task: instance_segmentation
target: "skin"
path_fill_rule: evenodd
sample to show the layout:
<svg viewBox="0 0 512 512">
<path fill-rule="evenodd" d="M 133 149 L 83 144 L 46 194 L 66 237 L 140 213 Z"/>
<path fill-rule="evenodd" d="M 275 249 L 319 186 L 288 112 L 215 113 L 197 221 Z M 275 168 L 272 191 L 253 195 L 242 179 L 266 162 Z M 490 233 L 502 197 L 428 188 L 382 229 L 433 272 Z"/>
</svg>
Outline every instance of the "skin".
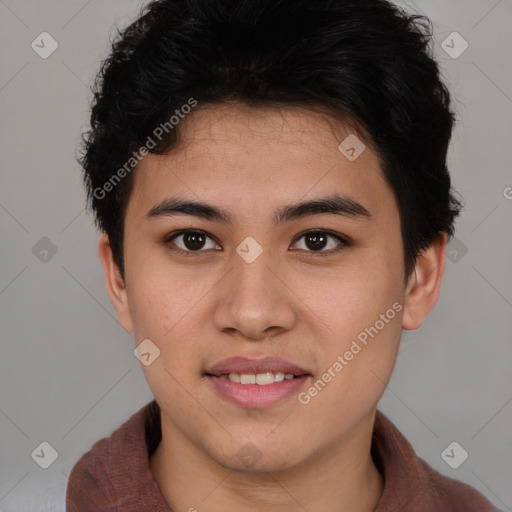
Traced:
<svg viewBox="0 0 512 512">
<path fill-rule="evenodd" d="M 393 371 L 402 329 L 418 329 L 438 299 L 445 263 L 446 234 L 440 234 L 437 240 L 418 256 L 414 272 L 405 281 L 398 206 L 391 189 L 382 176 L 377 156 L 369 147 L 354 161 L 349 161 L 337 147 L 352 130 L 348 126 L 311 110 L 259 108 L 230 103 L 222 106 L 200 106 L 179 124 L 181 145 L 166 156 L 148 155 L 137 168 L 125 219 L 125 281 L 116 268 L 106 234 L 100 238 L 99 250 L 109 294 L 123 328 L 134 333 L 136 344 L 147 338 L 160 348 L 160 356 L 150 365 L 141 367 L 162 412 L 162 440 L 150 462 L 150 469 L 164 497 L 173 510 L 296 512 L 300 510 L 374 511 L 385 484 L 370 455 L 371 437 L 377 404 Z M 294 395 L 264 409 L 246 409 L 229 402 L 216 393 L 204 375 L 206 368 L 230 356 L 279 356 L 308 370 L 314 376 L 301 391 L 307 390 L 349 347 L 358 334 L 378 320 L 396 302 L 404 307 L 306 406 Z M 364 206 L 371 214 L 370 218 L 317 214 L 275 225 L 273 215 L 282 206 L 334 193 L 345 194 Z M 232 225 L 188 215 L 145 217 L 148 211 L 168 197 L 206 202 L 232 214 Z M 350 238 L 351 244 L 332 252 L 341 243 L 330 237 L 321 257 L 305 244 L 304 231 L 326 229 Z M 202 230 L 215 240 L 207 239 L 202 252 L 185 256 L 184 236 L 164 243 L 165 236 L 183 228 Z M 250 265 L 236 253 L 237 246 L 250 235 L 264 248 L 262 254 Z M 248 442 L 256 446 L 262 456 L 252 468 L 236 455 Z"/>
</svg>

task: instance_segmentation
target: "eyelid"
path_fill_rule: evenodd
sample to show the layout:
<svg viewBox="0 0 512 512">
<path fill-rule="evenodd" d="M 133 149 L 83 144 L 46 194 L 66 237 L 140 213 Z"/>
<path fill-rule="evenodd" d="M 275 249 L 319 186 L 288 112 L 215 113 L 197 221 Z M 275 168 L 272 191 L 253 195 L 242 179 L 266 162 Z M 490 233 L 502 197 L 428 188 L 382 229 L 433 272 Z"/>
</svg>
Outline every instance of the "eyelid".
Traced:
<svg viewBox="0 0 512 512">
<path fill-rule="evenodd" d="M 203 230 L 191 228 L 187 228 L 189 229 L 184 229 L 173 232 L 165 236 L 162 241 L 164 245 L 167 245 L 171 242 L 176 238 L 182 235 L 189 233 L 198 233 L 204 236 L 220 246 L 221 244 L 211 235 L 207 232 Z M 201 249 L 194 251 L 190 250 L 186 250 L 176 247 L 171 250 L 187 255 L 191 255 L 209 252 L 211 249 L 203 250 L 205 249 Z"/>
<path fill-rule="evenodd" d="M 294 249 L 292 250 L 303 251 L 313 255 L 317 255 L 319 256 L 332 254 L 337 252 L 343 248 L 351 245 L 351 240 L 345 236 L 340 233 L 334 232 L 328 229 L 315 228 L 307 230 L 299 234 L 295 239 L 292 245 L 296 244 L 300 239 L 309 234 L 324 234 L 331 237 L 336 239 L 341 244 L 337 247 L 326 251 L 322 250 L 317 251 L 309 250 L 306 251 L 302 249 Z"/>
</svg>

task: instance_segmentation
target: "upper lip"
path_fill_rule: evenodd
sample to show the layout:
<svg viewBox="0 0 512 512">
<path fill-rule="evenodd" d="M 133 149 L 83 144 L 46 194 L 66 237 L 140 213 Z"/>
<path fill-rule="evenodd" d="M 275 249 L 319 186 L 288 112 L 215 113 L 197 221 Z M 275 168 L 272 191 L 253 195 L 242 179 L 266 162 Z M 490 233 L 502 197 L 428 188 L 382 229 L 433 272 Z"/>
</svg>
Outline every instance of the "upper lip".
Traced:
<svg viewBox="0 0 512 512">
<path fill-rule="evenodd" d="M 265 357 L 256 359 L 243 357 L 233 357 L 221 361 L 215 364 L 205 371 L 208 374 L 218 376 L 225 374 L 235 373 L 240 374 L 256 374 L 270 372 L 274 373 L 279 372 L 292 374 L 296 376 L 305 375 L 309 375 L 308 371 L 295 364 L 278 357 Z"/>
</svg>

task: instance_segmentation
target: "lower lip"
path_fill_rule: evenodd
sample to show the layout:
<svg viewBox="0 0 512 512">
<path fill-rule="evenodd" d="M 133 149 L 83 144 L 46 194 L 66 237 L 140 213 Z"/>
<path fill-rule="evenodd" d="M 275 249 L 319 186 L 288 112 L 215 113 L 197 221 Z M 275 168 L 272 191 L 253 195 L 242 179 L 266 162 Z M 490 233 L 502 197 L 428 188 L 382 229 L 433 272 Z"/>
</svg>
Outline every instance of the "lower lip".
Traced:
<svg viewBox="0 0 512 512">
<path fill-rule="evenodd" d="M 309 378 L 308 374 L 290 379 L 286 379 L 280 382 L 265 385 L 251 384 L 242 384 L 233 382 L 228 379 L 223 379 L 210 375 L 206 375 L 209 381 L 220 395 L 240 406 L 250 408 L 263 408 L 273 405 L 295 393 L 303 386 Z"/>
</svg>

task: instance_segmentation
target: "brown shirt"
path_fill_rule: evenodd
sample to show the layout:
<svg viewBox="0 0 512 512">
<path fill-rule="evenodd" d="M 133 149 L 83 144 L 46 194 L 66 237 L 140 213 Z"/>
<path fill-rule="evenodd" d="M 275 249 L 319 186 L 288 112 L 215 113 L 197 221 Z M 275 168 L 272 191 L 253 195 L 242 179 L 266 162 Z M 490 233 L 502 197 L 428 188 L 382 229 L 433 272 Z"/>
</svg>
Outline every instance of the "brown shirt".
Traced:
<svg viewBox="0 0 512 512">
<path fill-rule="evenodd" d="M 153 400 L 134 414 L 107 438 L 100 439 L 75 464 L 70 475 L 66 493 L 66 512 L 172 512 L 162 496 L 149 468 L 149 459 L 161 440 L 160 411 L 158 404 Z M 384 476 L 385 488 L 375 512 L 500 512 L 484 496 L 468 485 L 440 474 L 418 457 L 408 442 L 397 429 L 381 412 L 377 411 L 372 440 L 372 454 L 378 468 Z"/>
</svg>

